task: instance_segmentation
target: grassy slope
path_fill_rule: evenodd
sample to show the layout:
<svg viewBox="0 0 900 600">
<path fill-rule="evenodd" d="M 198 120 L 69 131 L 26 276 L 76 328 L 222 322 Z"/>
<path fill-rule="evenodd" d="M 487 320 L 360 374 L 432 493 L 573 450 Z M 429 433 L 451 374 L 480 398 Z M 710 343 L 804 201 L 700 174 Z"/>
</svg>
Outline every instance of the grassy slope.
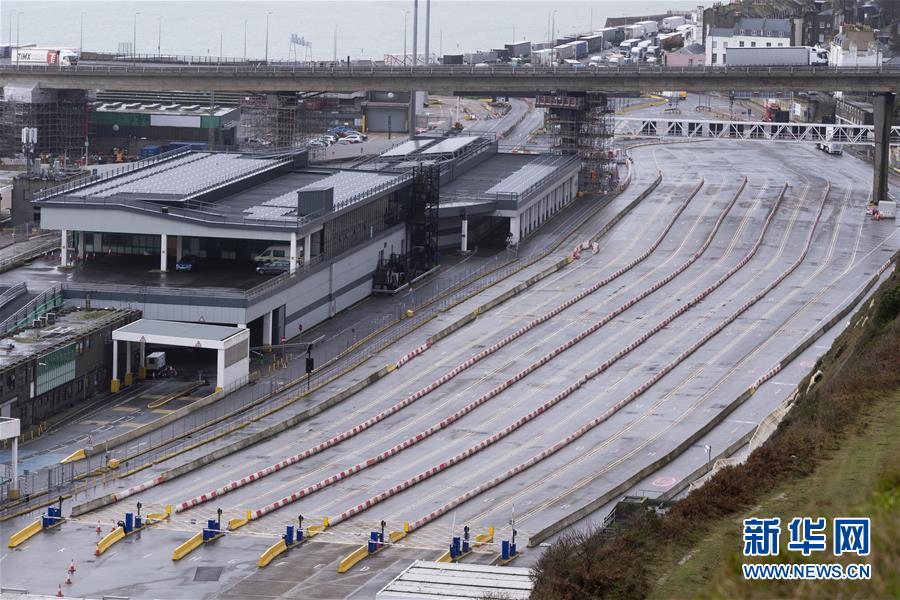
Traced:
<svg viewBox="0 0 900 600">
<path fill-rule="evenodd" d="M 651 513 L 633 523 L 622 534 L 608 541 L 595 534 L 575 534 L 561 540 L 542 555 L 535 569 L 535 599 L 553 599 L 616 597 L 823 597 L 900 598 L 900 356 L 900 276 L 895 272 L 851 320 L 851 324 L 816 367 L 825 374 L 807 393 L 802 393 L 774 435 L 741 466 L 721 470 L 705 485 L 672 506 L 662 518 Z M 873 552 L 867 561 L 873 565 L 873 580 L 869 583 L 851 582 L 748 584 L 740 580 L 741 521 L 747 515 L 782 516 L 783 528 L 793 516 L 870 516 L 873 520 Z M 803 555 L 786 553 L 776 562 L 790 562 Z M 832 562 L 833 556 L 813 556 L 808 562 Z M 810 378 L 803 379 L 799 389 L 806 390 Z M 782 548 L 788 534 L 782 533 Z"/>
<path fill-rule="evenodd" d="M 900 551 L 900 446 L 896 438 L 900 430 L 900 393 L 894 392 L 866 408 L 860 418 L 861 425 L 810 476 L 794 481 L 785 482 L 763 496 L 757 505 L 731 516 L 720 518 L 711 523 L 707 535 L 680 557 L 673 552 L 651 568 L 651 598 L 720 597 L 849 597 L 885 598 L 900 596 L 900 575 L 896 561 Z M 783 525 L 796 516 L 826 516 L 830 525 L 832 517 L 849 516 L 870 516 L 873 520 L 873 551 L 869 561 L 873 564 L 873 579 L 870 583 L 852 582 L 845 583 L 825 582 L 799 585 L 792 583 L 776 585 L 744 581 L 739 574 L 741 555 L 741 522 L 745 517 L 781 517 Z M 796 562 L 800 555 L 782 552 L 777 562 Z M 814 562 L 831 562 L 834 558 L 826 554 L 810 557 Z"/>
</svg>

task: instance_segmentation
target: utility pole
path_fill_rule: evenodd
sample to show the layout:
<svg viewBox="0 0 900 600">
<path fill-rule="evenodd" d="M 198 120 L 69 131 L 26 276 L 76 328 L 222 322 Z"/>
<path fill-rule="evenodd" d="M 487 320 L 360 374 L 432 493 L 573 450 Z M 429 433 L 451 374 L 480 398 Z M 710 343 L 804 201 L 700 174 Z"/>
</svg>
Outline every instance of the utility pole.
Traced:
<svg viewBox="0 0 900 600">
<path fill-rule="evenodd" d="M 157 50 L 158 56 L 161 56 L 161 32 L 162 20 L 162 16 L 159 16 L 158 23 L 158 43 Z"/>
<path fill-rule="evenodd" d="M 413 15 L 413 22 L 412 45 L 412 63 L 415 67 L 417 63 L 417 53 L 418 31 L 418 0 L 413 0 L 414 4 Z"/>
<path fill-rule="evenodd" d="M 425 63 L 427 66 L 430 62 L 430 6 L 431 0 L 426 0 L 425 23 L 425 43 L 424 47 L 425 57 Z"/>
<path fill-rule="evenodd" d="M 83 33 L 84 17 L 85 13 L 81 11 L 80 18 L 80 27 L 79 50 L 79 58 L 82 53 L 83 49 Z"/>
<path fill-rule="evenodd" d="M 245 19 L 244 22 L 244 39 L 243 58 L 244 62 L 246 62 L 247 54 L 247 19 Z"/>
<path fill-rule="evenodd" d="M 140 12 L 134 12 L 133 33 L 133 40 L 132 53 L 133 63 L 136 59 L 136 34 L 137 16 L 141 14 Z"/>
<path fill-rule="evenodd" d="M 408 18 L 410 11 L 406 10 L 404 14 L 404 25 L 403 48 L 403 57 L 404 65 L 407 58 L 407 46 L 408 34 L 407 30 L 408 26 Z"/>
<path fill-rule="evenodd" d="M 335 25 L 333 40 L 333 62 L 336 66 L 338 60 L 337 43 L 337 37 L 338 25 Z"/>
<path fill-rule="evenodd" d="M 269 36 L 269 17 L 272 13 L 267 11 L 266 16 L 266 23 L 265 46 L 265 63 L 268 64 L 268 54 L 269 42 L 268 44 Z"/>
</svg>

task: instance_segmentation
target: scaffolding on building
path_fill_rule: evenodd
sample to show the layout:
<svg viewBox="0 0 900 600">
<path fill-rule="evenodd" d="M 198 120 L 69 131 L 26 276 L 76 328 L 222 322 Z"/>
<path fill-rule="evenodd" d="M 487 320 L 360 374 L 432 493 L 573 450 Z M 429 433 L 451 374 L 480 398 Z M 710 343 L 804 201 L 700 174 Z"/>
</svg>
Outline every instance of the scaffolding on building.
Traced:
<svg viewBox="0 0 900 600">
<path fill-rule="evenodd" d="M 81 160 L 89 149 L 87 145 L 95 134 L 95 121 L 88 92 L 80 90 L 43 90 L 36 85 L 23 87 L 6 86 L 0 106 L 0 155 L 10 157 L 22 154 L 21 133 L 22 128 L 36 128 L 38 132 L 34 151 L 36 155 L 46 158 L 59 158 L 63 166 Z"/>
<path fill-rule="evenodd" d="M 606 94 L 599 92 L 561 93 L 553 95 L 539 95 L 534 106 L 546 109 L 546 130 L 555 132 L 558 137 L 555 151 L 565 155 L 577 155 L 581 160 L 581 170 L 579 176 L 579 192 L 591 194 L 602 193 L 614 188 L 618 184 L 612 142 L 614 131 L 613 122 L 615 107 Z"/>
<path fill-rule="evenodd" d="M 312 139 L 323 132 L 325 128 L 325 116 L 318 96 L 293 93 L 272 93 L 247 96 L 241 101 L 241 146 L 246 151 L 266 151 L 306 147 Z"/>
</svg>

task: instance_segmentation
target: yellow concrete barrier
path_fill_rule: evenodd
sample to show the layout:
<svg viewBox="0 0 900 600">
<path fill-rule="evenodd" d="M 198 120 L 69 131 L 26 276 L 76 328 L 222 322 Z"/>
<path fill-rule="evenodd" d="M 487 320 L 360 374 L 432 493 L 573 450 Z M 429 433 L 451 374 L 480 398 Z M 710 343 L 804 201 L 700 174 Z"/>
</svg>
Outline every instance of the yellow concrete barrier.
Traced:
<svg viewBox="0 0 900 600">
<path fill-rule="evenodd" d="M 249 522 L 249 518 L 245 518 L 237 518 L 229 519 L 228 524 L 228 529 L 234 531 L 232 530 L 236 530 L 245 525 Z"/>
<path fill-rule="evenodd" d="M 404 538 L 408 534 L 404 531 L 393 531 L 389 533 L 389 538 L 392 544 Z"/>
<path fill-rule="evenodd" d="M 479 534 L 475 536 L 473 547 L 478 546 L 485 544 L 492 543 L 494 535 L 494 529 L 491 525 L 488 530 L 488 534 Z"/>
<path fill-rule="evenodd" d="M 12 535 L 8 545 L 9 548 L 15 548 L 42 530 L 42 523 L 41 519 L 38 519 Z"/>
<path fill-rule="evenodd" d="M 368 555 L 368 545 L 363 545 L 352 552 L 340 561 L 337 571 L 339 573 L 344 573 L 361 561 Z"/>
<path fill-rule="evenodd" d="M 260 557 L 258 561 L 258 567 L 262 568 L 268 565 L 276 557 L 287 550 L 287 546 L 285 540 L 282 538 L 275 544 L 267 549 Z"/>
<path fill-rule="evenodd" d="M 98 542 L 95 552 L 95 556 L 100 556 L 110 547 L 125 537 L 126 535 L 123 527 L 118 527 L 108 534 Z"/>
<path fill-rule="evenodd" d="M 180 560 L 186 556 L 191 552 L 203 544 L 203 534 L 201 532 L 196 534 L 188 540 L 176 548 L 173 553 L 172 560 L 176 561 Z"/>
<path fill-rule="evenodd" d="M 110 458 L 108 462 L 107 467 L 110 469 L 117 469 L 121 463 L 122 462 L 118 459 L 114 458 Z"/>
<path fill-rule="evenodd" d="M 66 457 L 60 461 L 60 464 L 65 464 L 79 460 L 82 460 L 86 458 L 86 449 L 79 449 Z"/>
<path fill-rule="evenodd" d="M 437 559 L 436 562 L 441 562 L 448 563 L 452 562 L 451 554 L 449 550 L 448 550 Z"/>
<path fill-rule="evenodd" d="M 324 517 L 322 525 L 315 525 L 307 527 L 306 537 L 311 538 L 317 535 L 327 529 L 329 525 L 328 518 Z"/>
</svg>

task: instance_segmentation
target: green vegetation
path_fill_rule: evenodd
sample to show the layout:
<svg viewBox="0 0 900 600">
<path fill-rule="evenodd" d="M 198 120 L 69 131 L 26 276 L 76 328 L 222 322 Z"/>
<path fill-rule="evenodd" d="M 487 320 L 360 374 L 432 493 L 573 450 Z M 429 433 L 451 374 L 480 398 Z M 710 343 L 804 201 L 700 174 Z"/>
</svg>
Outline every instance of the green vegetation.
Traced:
<svg viewBox="0 0 900 600">
<path fill-rule="evenodd" d="M 900 277 L 895 273 L 852 319 L 851 324 L 814 368 L 825 374 L 807 393 L 802 393 L 773 436 L 741 465 L 720 471 L 708 483 L 671 507 L 661 516 L 651 513 L 640 517 L 611 540 L 597 533 L 570 536 L 547 550 L 535 569 L 535 598 L 545 599 L 618 597 L 691 598 L 774 598 L 900 598 L 900 430 Z M 843 561 L 871 563 L 872 580 L 861 582 L 744 582 L 741 572 L 741 520 L 752 517 L 781 516 L 783 526 L 794 516 L 833 517 L 871 516 L 872 520 L 872 552 L 869 558 Z M 782 554 L 769 562 L 831 562 L 837 559 L 827 553 L 805 559 L 797 552 L 785 552 L 786 533 L 782 534 Z M 808 377 L 799 386 L 806 391 Z"/>
</svg>

